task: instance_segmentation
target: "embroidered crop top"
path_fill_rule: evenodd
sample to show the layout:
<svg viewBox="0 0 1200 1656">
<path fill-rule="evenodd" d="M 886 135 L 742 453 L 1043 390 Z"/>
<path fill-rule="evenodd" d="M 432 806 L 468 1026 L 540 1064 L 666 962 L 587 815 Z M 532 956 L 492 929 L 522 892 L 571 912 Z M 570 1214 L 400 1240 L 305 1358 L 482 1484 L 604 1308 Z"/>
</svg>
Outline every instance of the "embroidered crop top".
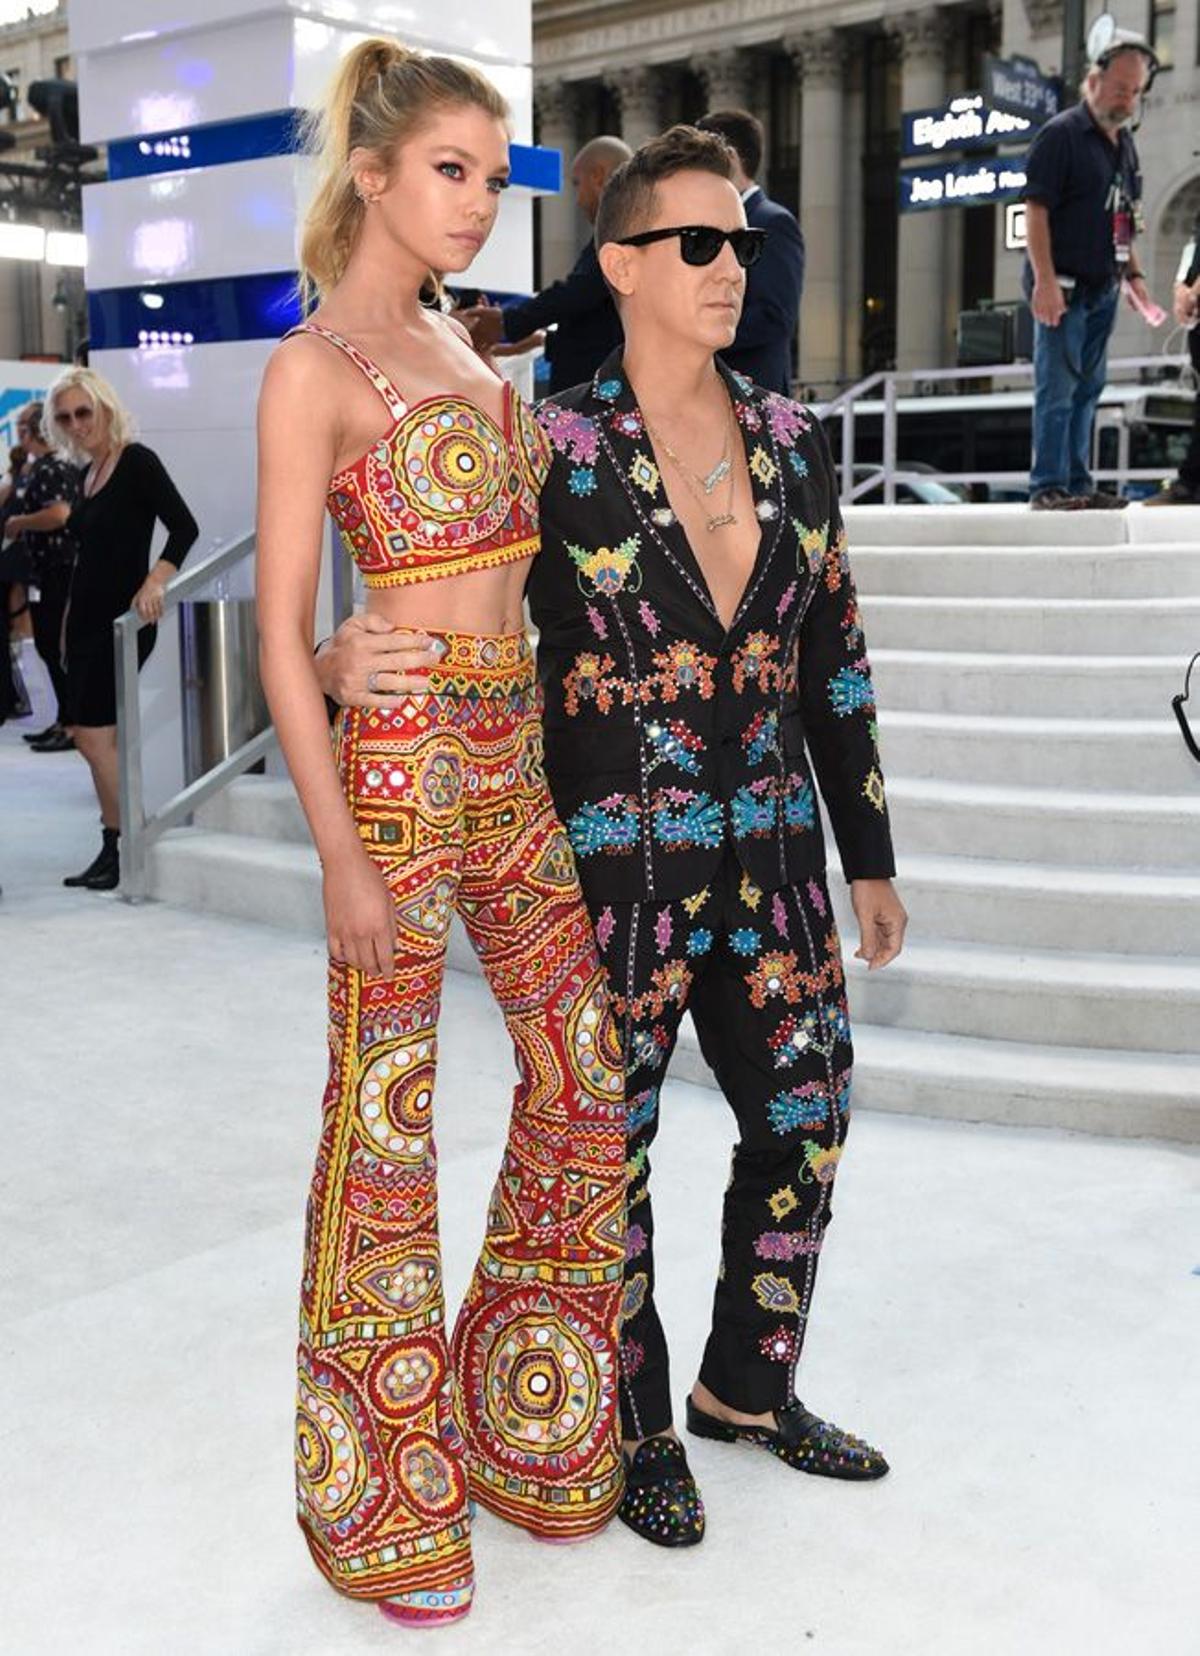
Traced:
<svg viewBox="0 0 1200 1656">
<path fill-rule="evenodd" d="M 330 512 L 368 587 L 398 586 L 498 566 L 533 555 L 539 550 L 538 494 L 551 465 L 550 445 L 527 405 L 508 381 L 503 382 L 503 413 L 501 426 L 472 400 L 441 393 L 408 405 L 384 373 L 354 345 L 320 323 L 307 322 L 290 331 L 315 333 L 341 350 L 368 377 L 387 407 L 394 424 L 363 455 L 332 477 L 327 498 Z"/>
</svg>

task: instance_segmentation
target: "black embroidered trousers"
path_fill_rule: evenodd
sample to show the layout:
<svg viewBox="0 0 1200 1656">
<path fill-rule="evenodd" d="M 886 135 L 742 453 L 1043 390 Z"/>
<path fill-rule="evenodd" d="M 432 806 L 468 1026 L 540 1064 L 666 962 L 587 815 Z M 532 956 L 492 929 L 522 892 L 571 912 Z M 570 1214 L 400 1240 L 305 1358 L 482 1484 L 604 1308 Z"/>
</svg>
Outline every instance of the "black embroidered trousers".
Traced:
<svg viewBox="0 0 1200 1656">
<path fill-rule="evenodd" d="M 784 1405 L 792 1394 L 849 1108 L 852 1052 L 838 937 L 823 879 L 766 893 L 754 886 L 730 852 L 710 885 L 684 900 L 591 906 L 621 1032 L 627 1070 L 628 1230 L 621 1347 L 623 1436 L 635 1440 L 665 1429 L 672 1420 L 667 1342 L 654 1300 L 654 1223 L 650 1185 L 650 1149 L 658 1129 L 660 1088 L 685 1009 L 691 1011 L 703 1053 L 735 1115 L 738 1133 L 723 1210 L 721 1264 L 699 1379 L 728 1406 L 756 1414 Z M 688 1236 L 669 1237 L 669 1247 L 688 1247 Z"/>
</svg>

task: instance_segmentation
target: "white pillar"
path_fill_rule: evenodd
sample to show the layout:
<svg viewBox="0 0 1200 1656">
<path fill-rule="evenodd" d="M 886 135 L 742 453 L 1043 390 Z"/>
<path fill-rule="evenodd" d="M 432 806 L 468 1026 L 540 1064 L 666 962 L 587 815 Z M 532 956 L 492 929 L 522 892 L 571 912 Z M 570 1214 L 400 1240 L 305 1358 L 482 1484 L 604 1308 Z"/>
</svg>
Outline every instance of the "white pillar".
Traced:
<svg viewBox="0 0 1200 1656">
<path fill-rule="evenodd" d="M 541 232 L 541 281 L 544 286 L 566 275 L 572 267 L 582 242 L 577 223 L 577 211 L 570 176 L 571 165 L 578 147 L 577 128 L 577 90 L 571 83 L 556 79 L 535 82 L 533 94 L 538 126 L 538 141 L 542 147 L 559 151 L 562 157 L 562 187 L 558 194 L 542 196 L 539 209 Z"/>
<path fill-rule="evenodd" d="M 843 376 L 843 321 L 842 250 L 845 224 L 844 39 L 835 29 L 823 29 L 788 38 L 784 43 L 793 58 L 801 91 L 801 172 L 799 217 L 806 244 L 806 275 L 800 315 L 799 381 L 826 391 Z"/>
<path fill-rule="evenodd" d="M 699 77 L 704 87 L 708 111 L 733 108 L 750 109 L 751 68 L 749 54 L 737 48 L 698 56 L 692 60 L 692 67 Z"/>
<path fill-rule="evenodd" d="M 842 376 L 851 381 L 860 377 L 862 370 L 863 247 L 865 234 L 862 175 L 856 161 L 863 154 L 866 129 L 866 104 L 860 58 L 848 59 L 844 107 L 845 154 L 848 158 L 844 173 L 843 226 L 841 241 L 842 325 Z"/>
<path fill-rule="evenodd" d="M 617 97 L 621 112 L 621 138 L 634 150 L 661 132 L 659 104 L 660 77 L 658 69 L 636 66 L 618 68 L 604 78 Z"/>
<path fill-rule="evenodd" d="M 933 369 L 954 360 L 946 326 L 945 213 L 953 209 L 932 210 L 899 215 L 897 275 L 897 368 Z M 945 97 L 945 24 L 936 9 L 902 13 L 889 24 L 902 52 L 902 108 L 903 112 L 939 106 Z"/>
</svg>

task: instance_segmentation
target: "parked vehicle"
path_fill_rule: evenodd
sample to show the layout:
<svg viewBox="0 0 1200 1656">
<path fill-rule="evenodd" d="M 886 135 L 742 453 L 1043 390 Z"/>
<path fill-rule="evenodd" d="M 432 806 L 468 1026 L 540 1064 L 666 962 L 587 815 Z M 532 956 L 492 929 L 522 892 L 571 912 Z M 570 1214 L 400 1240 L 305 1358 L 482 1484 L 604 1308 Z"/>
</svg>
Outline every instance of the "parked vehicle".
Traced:
<svg viewBox="0 0 1200 1656">
<path fill-rule="evenodd" d="M 1027 478 L 1031 455 L 1032 389 L 897 398 L 897 467 L 901 470 L 928 470 L 947 489 L 962 489 L 971 500 L 1022 500 L 1028 498 Z M 1196 392 L 1182 383 L 1148 386 L 1130 382 L 1107 385 L 1100 399 L 1093 440 L 1094 469 L 1154 469 L 1164 479 L 1174 474 L 1187 451 Z M 873 397 L 857 404 L 855 423 L 855 476 L 865 476 L 882 461 L 883 400 Z M 952 473 L 1001 472 L 1016 474 L 1003 482 L 955 485 Z M 840 460 L 842 425 L 840 413 L 830 416 L 825 426 L 835 460 Z M 1154 494 L 1158 482 L 1143 478 L 1125 483 L 1123 492 L 1134 498 Z"/>
</svg>

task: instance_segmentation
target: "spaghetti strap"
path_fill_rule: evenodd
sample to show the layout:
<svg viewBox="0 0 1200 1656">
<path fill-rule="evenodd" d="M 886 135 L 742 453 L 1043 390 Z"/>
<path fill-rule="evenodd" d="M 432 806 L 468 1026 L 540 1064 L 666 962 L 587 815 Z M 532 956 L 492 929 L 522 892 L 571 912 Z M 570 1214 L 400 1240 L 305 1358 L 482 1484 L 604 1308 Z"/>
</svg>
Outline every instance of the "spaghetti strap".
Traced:
<svg viewBox="0 0 1200 1656">
<path fill-rule="evenodd" d="M 310 333 L 324 338 L 341 351 L 357 366 L 370 381 L 386 405 L 393 418 L 398 421 L 408 410 L 408 405 L 402 395 L 380 368 L 361 350 L 335 331 L 320 323 L 306 321 L 291 329 L 283 336 L 284 341 L 298 333 Z"/>
</svg>

